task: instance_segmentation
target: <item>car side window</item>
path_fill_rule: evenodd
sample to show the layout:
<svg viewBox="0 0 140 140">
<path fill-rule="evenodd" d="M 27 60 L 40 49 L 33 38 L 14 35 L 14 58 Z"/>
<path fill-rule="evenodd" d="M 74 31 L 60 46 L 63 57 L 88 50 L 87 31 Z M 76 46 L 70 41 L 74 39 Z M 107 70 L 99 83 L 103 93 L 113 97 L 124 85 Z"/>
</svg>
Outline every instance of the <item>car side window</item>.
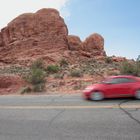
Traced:
<svg viewBox="0 0 140 140">
<path fill-rule="evenodd" d="M 104 83 L 109 84 L 118 84 L 119 82 L 119 78 L 112 78 L 114 79 L 109 79 L 104 82 Z"/>
<path fill-rule="evenodd" d="M 128 83 L 137 82 L 133 79 L 129 78 L 112 78 L 114 79 L 110 79 L 105 82 L 105 83 L 110 84 L 115 84 Z"/>
<path fill-rule="evenodd" d="M 130 83 L 137 82 L 133 79 L 129 78 L 120 78 L 119 81 L 120 79 L 120 83 Z"/>
<path fill-rule="evenodd" d="M 120 82 L 120 78 L 115 78 L 114 80 L 113 78 L 111 83 L 114 84 L 119 84 Z"/>
</svg>

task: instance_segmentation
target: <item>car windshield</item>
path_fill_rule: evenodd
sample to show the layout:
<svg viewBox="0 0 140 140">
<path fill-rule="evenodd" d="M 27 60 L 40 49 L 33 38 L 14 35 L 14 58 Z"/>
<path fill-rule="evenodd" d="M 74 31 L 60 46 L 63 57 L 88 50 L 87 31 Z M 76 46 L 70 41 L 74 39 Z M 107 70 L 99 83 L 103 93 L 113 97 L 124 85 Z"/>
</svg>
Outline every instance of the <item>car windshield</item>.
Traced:
<svg viewBox="0 0 140 140">
<path fill-rule="evenodd" d="M 103 79 L 105 80 L 101 81 L 101 83 L 106 84 L 112 83 L 112 79 Z"/>
</svg>

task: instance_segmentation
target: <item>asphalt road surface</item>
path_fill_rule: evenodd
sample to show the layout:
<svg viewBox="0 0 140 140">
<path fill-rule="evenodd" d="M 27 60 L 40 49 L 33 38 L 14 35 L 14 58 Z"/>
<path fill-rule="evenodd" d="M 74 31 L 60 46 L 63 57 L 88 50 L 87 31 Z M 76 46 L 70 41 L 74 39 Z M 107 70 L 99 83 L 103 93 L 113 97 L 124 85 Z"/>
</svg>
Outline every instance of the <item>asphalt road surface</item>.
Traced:
<svg viewBox="0 0 140 140">
<path fill-rule="evenodd" d="M 86 101 L 81 98 L 81 95 L 50 95 L 48 96 L 0 96 L 0 140 L 140 140 L 140 101 L 132 99 L 112 99 L 96 102 Z"/>
</svg>

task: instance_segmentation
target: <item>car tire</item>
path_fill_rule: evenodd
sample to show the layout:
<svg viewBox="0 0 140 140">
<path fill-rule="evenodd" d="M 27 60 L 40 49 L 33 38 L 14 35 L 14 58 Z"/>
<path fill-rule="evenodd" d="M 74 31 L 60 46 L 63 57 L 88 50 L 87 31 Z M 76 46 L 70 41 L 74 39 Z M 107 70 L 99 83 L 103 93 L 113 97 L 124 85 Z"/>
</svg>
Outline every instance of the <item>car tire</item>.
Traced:
<svg viewBox="0 0 140 140">
<path fill-rule="evenodd" d="M 136 91 L 135 94 L 135 98 L 140 100 L 140 89 Z"/>
<path fill-rule="evenodd" d="M 104 96 L 102 92 L 98 91 L 95 91 L 91 93 L 90 99 L 94 101 L 99 101 L 104 99 Z"/>
</svg>

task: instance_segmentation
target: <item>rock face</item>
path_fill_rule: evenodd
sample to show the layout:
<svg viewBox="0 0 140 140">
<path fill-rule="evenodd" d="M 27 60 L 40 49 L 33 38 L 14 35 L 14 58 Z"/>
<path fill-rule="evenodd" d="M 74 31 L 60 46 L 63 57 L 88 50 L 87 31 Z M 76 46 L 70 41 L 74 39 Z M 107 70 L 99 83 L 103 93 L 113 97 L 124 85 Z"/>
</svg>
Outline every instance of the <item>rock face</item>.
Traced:
<svg viewBox="0 0 140 140">
<path fill-rule="evenodd" d="M 84 56 L 85 57 L 93 57 L 97 55 L 101 55 L 104 56 L 104 38 L 97 34 L 90 35 L 83 43 L 78 36 L 68 35 L 68 30 L 66 25 L 62 17 L 60 16 L 58 11 L 54 9 L 49 8 L 47 9 L 42 9 L 38 11 L 35 13 L 28 13 L 20 15 L 8 24 L 7 27 L 3 28 L 0 33 L 0 53 L 1 51 L 0 60 L 0 65 L 1 63 L 8 64 L 13 64 L 28 65 L 34 60 L 38 58 L 43 58 L 48 64 L 50 63 L 54 63 L 58 61 L 59 61 L 66 56 L 69 59 L 76 59 Z M 75 60 L 72 61 L 75 62 Z"/>
</svg>

